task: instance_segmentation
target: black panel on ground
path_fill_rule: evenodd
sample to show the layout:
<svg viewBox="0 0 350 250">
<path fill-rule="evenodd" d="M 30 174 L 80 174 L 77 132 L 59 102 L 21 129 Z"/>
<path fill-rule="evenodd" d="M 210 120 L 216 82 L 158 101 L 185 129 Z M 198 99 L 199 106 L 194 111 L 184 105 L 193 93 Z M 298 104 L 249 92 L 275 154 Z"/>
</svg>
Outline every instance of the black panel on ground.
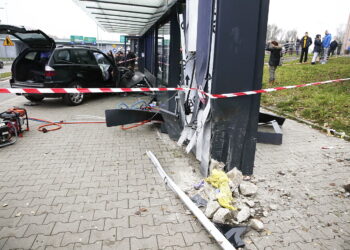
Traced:
<svg viewBox="0 0 350 250">
<path fill-rule="evenodd" d="M 212 93 L 219 94 L 261 89 L 264 60 L 264 50 L 266 34 L 269 0 L 252 0 L 248 1 L 236 0 L 218 1 L 215 46 L 215 55 L 213 73 Z M 226 165 L 226 171 L 236 167 L 246 175 L 251 175 L 253 171 L 257 137 L 257 129 L 259 113 L 260 100 L 260 96 L 256 95 L 235 98 L 211 100 L 212 108 L 212 127 L 211 150 L 211 158 L 224 162 Z"/>
<path fill-rule="evenodd" d="M 278 125 L 282 126 L 284 124 L 285 120 L 285 119 L 286 118 L 282 117 L 276 115 L 265 113 L 260 112 L 259 115 L 259 123 L 266 123 L 270 122 L 274 120 L 278 123 Z"/>
<path fill-rule="evenodd" d="M 106 110 L 105 113 L 106 119 L 106 123 L 107 127 L 117 126 L 135 123 L 140 122 L 147 120 L 150 120 L 163 121 L 162 117 L 159 113 L 147 111 L 130 109 L 113 109 L 109 110 Z"/>
</svg>

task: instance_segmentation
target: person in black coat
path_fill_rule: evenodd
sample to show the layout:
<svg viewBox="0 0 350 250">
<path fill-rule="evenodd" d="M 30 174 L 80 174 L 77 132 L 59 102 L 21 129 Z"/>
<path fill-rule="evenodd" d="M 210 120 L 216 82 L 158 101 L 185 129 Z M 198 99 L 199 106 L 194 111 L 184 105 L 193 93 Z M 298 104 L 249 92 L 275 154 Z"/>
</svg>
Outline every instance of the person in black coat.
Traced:
<svg viewBox="0 0 350 250">
<path fill-rule="evenodd" d="M 127 67 L 134 71 L 135 66 L 136 56 L 134 52 L 130 51 L 129 51 L 126 57 L 127 63 Z"/>
<path fill-rule="evenodd" d="M 311 63 L 313 66 L 316 62 L 317 57 L 319 56 L 322 50 L 322 46 L 321 35 L 317 34 L 315 40 L 314 45 L 315 43 L 314 48 L 313 54 L 314 52 L 313 58 Z"/>
<path fill-rule="evenodd" d="M 107 55 L 110 59 L 113 63 L 115 59 L 114 58 L 113 52 L 110 50 L 107 54 Z"/>
<path fill-rule="evenodd" d="M 308 56 L 308 51 L 309 47 L 312 43 L 312 39 L 308 36 L 308 32 L 307 31 L 300 41 L 300 45 L 302 49 L 301 52 L 300 62 L 301 64 L 304 58 L 304 62 L 307 62 Z"/>
<path fill-rule="evenodd" d="M 278 66 L 280 66 L 282 50 L 282 48 L 283 47 L 279 46 L 278 42 L 274 41 L 273 41 L 269 43 L 266 50 L 272 52 L 270 53 L 269 66 L 269 75 L 270 73 L 269 83 L 272 83 L 272 85 L 275 81 L 275 73 Z"/>
<path fill-rule="evenodd" d="M 331 54 L 333 56 L 337 47 L 338 47 L 338 44 L 336 40 L 335 40 L 331 42 L 330 46 L 330 50 L 328 52 L 328 56 L 329 58 Z"/>
</svg>

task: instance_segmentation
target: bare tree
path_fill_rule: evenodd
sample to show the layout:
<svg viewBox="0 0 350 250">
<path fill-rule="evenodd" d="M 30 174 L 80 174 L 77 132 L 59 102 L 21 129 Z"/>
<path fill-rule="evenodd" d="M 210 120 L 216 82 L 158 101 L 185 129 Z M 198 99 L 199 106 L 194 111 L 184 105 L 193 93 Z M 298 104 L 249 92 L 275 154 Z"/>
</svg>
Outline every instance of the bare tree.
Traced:
<svg viewBox="0 0 350 250">
<path fill-rule="evenodd" d="M 343 42 L 345 34 L 345 25 L 343 24 L 341 25 L 337 28 L 336 37 L 337 40 Z"/>
<path fill-rule="evenodd" d="M 297 37 L 297 30 L 293 29 L 294 30 L 290 30 L 285 33 L 284 38 L 285 41 L 295 41 Z"/>
<path fill-rule="evenodd" d="M 278 38 L 282 31 L 277 25 L 273 24 L 269 24 L 267 28 L 267 37 L 266 35 L 267 40 L 279 40 Z"/>
</svg>

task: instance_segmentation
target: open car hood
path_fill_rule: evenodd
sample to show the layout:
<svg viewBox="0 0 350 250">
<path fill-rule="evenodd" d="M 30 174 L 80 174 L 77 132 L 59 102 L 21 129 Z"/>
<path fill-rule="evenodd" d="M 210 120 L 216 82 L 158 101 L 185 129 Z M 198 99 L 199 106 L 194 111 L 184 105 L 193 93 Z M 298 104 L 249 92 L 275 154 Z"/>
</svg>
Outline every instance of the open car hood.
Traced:
<svg viewBox="0 0 350 250">
<path fill-rule="evenodd" d="M 52 48 L 52 49 L 56 47 L 55 41 L 43 32 L 40 30 L 28 30 L 23 27 L 19 27 L 8 25 L 0 25 L 0 34 L 5 34 L 14 36 L 32 48 Z"/>
</svg>

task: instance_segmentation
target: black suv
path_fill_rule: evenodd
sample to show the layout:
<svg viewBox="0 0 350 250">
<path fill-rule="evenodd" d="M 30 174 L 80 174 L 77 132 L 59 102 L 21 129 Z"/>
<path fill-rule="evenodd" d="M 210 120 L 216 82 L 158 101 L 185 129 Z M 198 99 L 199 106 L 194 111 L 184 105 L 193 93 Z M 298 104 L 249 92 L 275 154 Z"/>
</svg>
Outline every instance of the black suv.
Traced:
<svg viewBox="0 0 350 250">
<path fill-rule="evenodd" d="M 115 62 L 98 49 L 89 47 L 78 47 L 74 46 L 60 47 L 56 47 L 55 41 L 40 30 L 27 30 L 24 28 L 6 25 L 0 25 L 0 34 L 6 34 L 15 36 L 20 40 L 25 43 L 26 47 L 13 62 L 12 69 L 12 78 L 10 82 L 12 88 L 76 88 L 93 87 L 97 88 L 110 87 L 119 87 L 119 72 Z M 69 105 L 80 105 L 84 100 L 85 94 L 62 94 L 63 100 Z M 57 95 L 49 94 L 25 94 L 26 98 L 31 101 L 41 101 L 45 97 L 57 97 Z"/>
</svg>

